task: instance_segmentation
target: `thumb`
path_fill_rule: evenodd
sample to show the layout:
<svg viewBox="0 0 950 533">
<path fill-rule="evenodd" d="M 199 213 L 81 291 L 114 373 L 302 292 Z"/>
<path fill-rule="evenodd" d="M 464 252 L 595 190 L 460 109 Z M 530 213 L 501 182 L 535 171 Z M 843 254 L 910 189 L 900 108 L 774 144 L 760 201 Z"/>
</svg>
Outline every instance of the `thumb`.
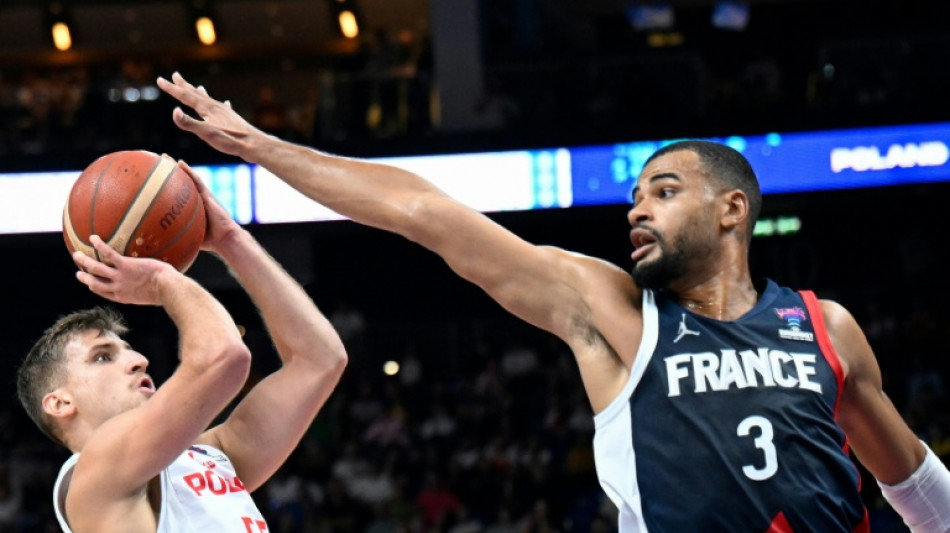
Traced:
<svg viewBox="0 0 950 533">
<path fill-rule="evenodd" d="M 176 107 L 173 111 L 173 120 L 180 128 L 191 132 L 197 125 L 197 121 L 185 113 L 180 107 Z"/>
</svg>

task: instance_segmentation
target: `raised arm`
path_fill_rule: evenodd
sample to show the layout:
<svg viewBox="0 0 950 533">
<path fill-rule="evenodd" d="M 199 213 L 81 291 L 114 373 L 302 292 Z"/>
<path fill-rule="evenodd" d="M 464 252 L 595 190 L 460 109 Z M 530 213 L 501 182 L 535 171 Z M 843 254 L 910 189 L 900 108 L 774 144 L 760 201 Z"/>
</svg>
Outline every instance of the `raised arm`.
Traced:
<svg viewBox="0 0 950 533">
<path fill-rule="evenodd" d="M 347 362 L 344 346 L 332 326 L 303 290 L 248 232 L 235 223 L 196 177 L 206 209 L 209 231 L 204 247 L 222 259 L 256 304 L 281 359 L 282 367 L 256 385 L 238 405 L 225 422 L 202 435 L 200 441 L 220 448 L 229 456 L 246 488 L 251 492 L 265 482 L 289 456 L 339 381 Z"/>
<path fill-rule="evenodd" d="M 859 326 L 851 314 L 839 304 L 829 301 L 821 301 L 823 314 L 834 348 L 846 369 L 845 385 L 839 411 L 839 422 L 846 433 L 857 457 L 881 485 L 886 497 L 914 532 L 944 532 L 950 530 L 950 473 L 910 429 L 882 388 L 881 372 L 871 348 Z M 898 486 L 905 490 L 893 490 Z"/>
<path fill-rule="evenodd" d="M 147 400 L 137 407 L 113 417 L 94 430 L 83 447 L 71 481 L 66 506 L 71 526 L 75 532 L 108 530 L 103 524 L 137 523 L 146 484 L 188 447 L 240 390 L 249 371 L 250 356 L 226 310 L 204 289 L 166 263 L 155 260 L 123 257 L 94 236 L 93 243 L 103 263 L 78 253 L 73 258 L 83 270 L 77 274 L 78 279 L 96 293 L 118 303 L 162 306 L 179 330 L 180 363 L 169 379 Z"/>
<path fill-rule="evenodd" d="M 554 333 L 569 342 L 580 335 L 589 335 L 593 325 L 592 314 L 585 300 L 586 286 L 594 277 L 613 284 L 613 270 L 605 265 L 589 268 L 594 264 L 557 249 L 529 244 L 486 217 L 449 197 L 420 176 L 395 167 L 325 154 L 313 149 L 281 141 L 254 128 L 232 110 L 229 105 L 210 98 L 204 89 L 193 87 L 176 72 L 171 81 L 159 79 L 159 87 L 196 112 L 201 119 L 194 119 L 177 108 L 172 116 L 179 127 L 198 136 L 218 150 L 263 166 L 302 193 L 333 210 L 358 222 L 399 234 L 426 247 L 441 256 L 456 273 L 479 286 L 504 307 L 524 320 Z"/>
</svg>

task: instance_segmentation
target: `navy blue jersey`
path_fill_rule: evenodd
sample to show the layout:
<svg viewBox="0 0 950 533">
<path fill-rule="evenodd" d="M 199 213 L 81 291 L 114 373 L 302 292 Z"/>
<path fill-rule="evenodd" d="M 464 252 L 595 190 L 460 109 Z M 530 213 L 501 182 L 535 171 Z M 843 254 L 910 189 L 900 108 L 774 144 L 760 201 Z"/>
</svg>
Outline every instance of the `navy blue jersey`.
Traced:
<svg viewBox="0 0 950 533">
<path fill-rule="evenodd" d="M 595 452 L 601 485 L 620 509 L 621 532 L 840 532 L 867 531 L 866 513 L 859 495 L 859 472 L 849 456 L 845 435 L 836 422 L 836 409 L 843 382 L 842 369 L 828 338 L 814 294 L 798 293 L 768 281 L 756 306 L 736 321 L 723 322 L 694 314 L 660 292 L 644 291 L 644 336 L 625 392 L 595 418 Z"/>
</svg>

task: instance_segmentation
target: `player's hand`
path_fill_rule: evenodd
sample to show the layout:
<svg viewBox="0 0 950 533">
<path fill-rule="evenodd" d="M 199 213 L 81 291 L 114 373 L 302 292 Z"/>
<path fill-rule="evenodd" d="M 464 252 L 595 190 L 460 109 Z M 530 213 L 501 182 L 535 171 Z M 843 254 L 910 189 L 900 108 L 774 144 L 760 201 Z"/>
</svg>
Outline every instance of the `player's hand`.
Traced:
<svg viewBox="0 0 950 533">
<path fill-rule="evenodd" d="M 185 113 L 179 106 L 173 110 L 173 120 L 180 129 L 193 133 L 214 148 L 224 153 L 241 157 L 250 138 L 255 135 L 264 135 L 261 131 L 251 125 L 233 110 L 228 101 L 221 102 L 211 98 L 203 86 L 195 87 L 185 80 L 179 73 L 175 72 L 171 77 L 171 81 L 158 77 L 157 84 L 162 90 L 186 106 L 194 110 L 200 119 L 193 118 Z"/>
<path fill-rule="evenodd" d="M 123 256 L 109 246 L 98 235 L 92 235 L 90 240 L 100 259 L 96 260 L 78 251 L 73 254 L 73 260 L 81 270 L 76 273 L 77 279 L 98 295 L 118 303 L 144 305 L 161 305 L 161 295 L 160 278 L 166 274 L 181 275 L 172 265 L 159 260 L 148 258 L 137 258 Z"/>
<path fill-rule="evenodd" d="M 204 205 L 207 223 L 205 239 L 201 247 L 205 251 L 217 252 L 226 240 L 238 231 L 241 227 L 233 219 L 225 208 L 221 206 L 212 193 L 200 178 L 188 164 L 183 161 L 178 161 L 178 166 L 190 176 L 198 190 Z"/>
</svg>

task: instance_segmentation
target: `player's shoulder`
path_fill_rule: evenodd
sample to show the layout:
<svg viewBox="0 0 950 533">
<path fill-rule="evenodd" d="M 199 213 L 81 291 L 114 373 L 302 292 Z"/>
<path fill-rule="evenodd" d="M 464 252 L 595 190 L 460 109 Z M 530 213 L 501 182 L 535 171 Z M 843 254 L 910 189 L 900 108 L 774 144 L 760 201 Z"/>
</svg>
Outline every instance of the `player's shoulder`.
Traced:
<svg viewBox="0 0 950 533">
<path fill-rule="evenodd" d="M 835 300 L 823 298 L 817 299 L 826 327 L 827 327 L 831 333 L 842 328 L 848 328 L 857 326 L 856 320 L 850 311 L 843 305 Z"/>
<path fill-rule="evenodd" d="M 853 314 L 843 305 L 836 300 L 826 299 L 818 299 L 823 321 L 828 337 L 843 367 L 845 375 L 849 377 L 875 363 L 873 354 L 864 335 L 863 331 Z"/>
<path fill-rule="evenodd" d="M 834 329 L 842 326 L 846 326 L 854 322 L 854 317 L 847 308 L 836 300 L 823 297 L 817 292 L 811 289 L 797 289 L 781 285 L 777 285 L 780 290 L 784 290 L 788 294 L 797 294 L 806 299 L 806 303 L 810 299 L 817 304 L 817 308 L 821 313 L 821 318 L 827 328 Z"/>
</svg>

